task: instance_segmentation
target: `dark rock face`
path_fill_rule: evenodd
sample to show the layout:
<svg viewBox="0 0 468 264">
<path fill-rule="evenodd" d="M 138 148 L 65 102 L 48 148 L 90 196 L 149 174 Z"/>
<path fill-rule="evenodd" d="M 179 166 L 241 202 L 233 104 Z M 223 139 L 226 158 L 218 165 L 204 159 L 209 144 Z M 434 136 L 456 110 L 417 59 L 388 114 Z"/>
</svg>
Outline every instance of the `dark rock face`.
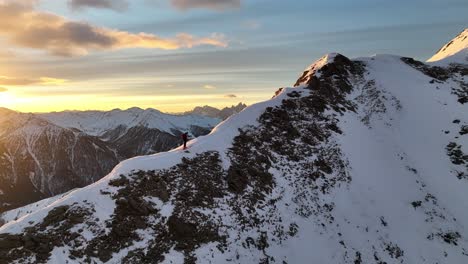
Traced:
<svg viewBox="0 0 468 264">
<path fill-rule="evenodd" d="M 60 194 L 75 188 L 86 186 L 96 181 L 111 171 L 118 161 L 109 144 L 98 139 L 81 133 L 55 126 L 43 120 L 33 118 L 25 123 L 20 128 L 0 136 L 0 182 L 3 193 L 0 197 L 0 212 L 34 202 L 40 199 Z M 31 131 L 26 131 L 32 124 Z"/>
<path fill-rule="evenodd" d="M 208 134 L 212 131 L 211 130 L 210 128 L 202 127 L 194 125 L 193 124 L 190 128 L 190 130 L 193 136 L 196 137 L 203 136 Z"/>
<path fill-rule="evenodd" d="M 125 131 L 125 133 L 117 138 L 107 141 L 114 146 L 121 160 L 130 158 L 141 155 L 149 155 L 164 151 L 167 151 L 176 147 L 181 144 L 181 138 L 168 133 L 163 132 L 159 130 L 141 126 L 133 127 Z"/>
</svg>

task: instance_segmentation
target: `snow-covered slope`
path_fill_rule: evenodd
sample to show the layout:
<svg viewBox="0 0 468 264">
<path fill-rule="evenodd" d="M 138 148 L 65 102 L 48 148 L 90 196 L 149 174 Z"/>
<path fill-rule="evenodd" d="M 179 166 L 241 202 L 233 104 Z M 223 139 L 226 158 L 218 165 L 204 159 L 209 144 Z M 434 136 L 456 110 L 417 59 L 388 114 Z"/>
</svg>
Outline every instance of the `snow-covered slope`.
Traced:
<svg viewBox="0 0 468 264">
<path fill-rule="evenodd" d="M 192 140 L 189 153 L 176 149 L 169 152 L 127 160 L 118 165 L 107 177 L 94 184 L 61 197 L 0 228 L 0 261 L 28 263 L 347 263 L 467 263 L 468 259 L 468 154 L 468 64 L 434 67 L 408 58 L 386 55 L 350 60 L 341 54 L 329 54 L 307 69 L 293 88 L 281 88 L 271 100 L 251 106 L 220 124 L 209 135 Z"/>
<path fill-rule="evenodd" d="M 428 60 L 428 62 L 435 62 L 439 61 L 441 63 L 468 63 L 468 28 L 467 28 L 451 41 L 440 49 L 435 55 Z"/>
<path fill-rule="evenodd" d="M 69 194 L 69 192 L 60 195 L 45 199 L 43 199 L 37 202 L 15 209 L 2 213 L 0 219 L 0 226 L 13 221 L 16 221 L 21 218 L 39 209 L 44 208 L 50 205 L 60 199 Z"/>
<path fill-rule="evenodd" d="M 131 108 L 127 110 L 116 109 L 111 111 L 75 111 L 57 112 L 41 114 L 42 117 L 62 127 L 75 128 L 94 136 L 102 136 L 107 132 L 123 126 L 127 129 L 134 127 L 144 127 L 157 129 L 165 133 L 173 134 L 178 131 L 190 131 L 192 126 L 211 128 L 217 125 L 221 119 L 192 115 L 174 115 L 166 114 L 154 109 L 148 109 L 144 110 L 139 108 Z"/>
</svg>

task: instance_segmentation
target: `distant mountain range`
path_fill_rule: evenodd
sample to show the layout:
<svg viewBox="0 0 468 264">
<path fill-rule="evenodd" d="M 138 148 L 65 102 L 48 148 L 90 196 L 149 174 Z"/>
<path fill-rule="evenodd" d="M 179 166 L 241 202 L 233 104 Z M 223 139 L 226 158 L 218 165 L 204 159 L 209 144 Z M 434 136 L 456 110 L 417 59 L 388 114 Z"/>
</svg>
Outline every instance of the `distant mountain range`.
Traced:
<svg viewBox="0 0 468 264">
<path fill-rule="evenodd" d="M 234 105 L 230 107 L 226 107 L 222 109 L 218 109 L 210 106 L 196 107 L 191 111 L 186 112 L 183 114 L 192 114 L 206 116 L 215 118 L 219 118 L 223 120 L 224 120 L 231 116 L 232 115 L 241 111 L 245 108 L 247 107 L 247 105 L 242 103 L 237 104 L 239 105 Z"/>
<path fill-rule="evenodd" d="M 222 112 L 223 116 L 190 113 L 178 115 L 166 114 L 154 109 L 131 108 L 127 110 L 97 111 L 69 111 L 40 114 L 21 113 L 0 107 L 0 212 L 30 203 L 48 197 L 60 194 L 75 188 L 86 186 L 98 180 L 111 171 L 119 161 L 141 155 L 148 155 L 169 150 L 181 144 L 180 135 L 188 131 L 192 138 L 208 134 L 212 128 L 224 119 L 228 111 L 232 114 L 244 109 L 240 106 L 229 110 L 218 110 L 218 114 Z"/>
<path fill-rule="evenodd" d="M 192 137 L 196 137 L 207 134 L 222 120 L 217 118 L 191 114 L 183 115 L 178 115 L 166 114 L 154 109 L 149 109 L 131 108 L 127 110 L 116 109 L 111 111 L 74 111 L 56 112 L 44 114 L 39 114 L 39 116 L 59 126 L 68 128 L 77 129 L 89 135 L 98 137 L 102 140 L 111 144 L 116 151 L 117 156 L 119 160 L 130 158 L 139 155 L 146 155 L 168 150 L 175 147 L 180 144 L 180 135 L 185 132 L 189 132 Z"/>
</svg>

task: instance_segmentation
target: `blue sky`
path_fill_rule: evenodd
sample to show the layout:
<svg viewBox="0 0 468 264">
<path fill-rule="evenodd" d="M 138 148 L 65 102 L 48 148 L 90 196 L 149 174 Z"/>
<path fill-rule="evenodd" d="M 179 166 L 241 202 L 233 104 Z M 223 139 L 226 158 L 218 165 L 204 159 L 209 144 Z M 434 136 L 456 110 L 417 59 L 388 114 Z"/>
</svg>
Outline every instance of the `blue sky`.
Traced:
<svg viewBox="0 0 468 264">
<path fill-rule="evenodd" d="M 124 108 L 132 106 L 152 107 L 171 112 L 182 111 L 197 105 L 209 104 L 220 107 L 241 101 L 251 103 L 269 98 L 277 88 L 292 85 L 304 68 L 327 52 L 339 52 L 349 57 L 357 57 L 383 53 L 403 55 L 425 60 L 432 56 L 439 48 L 468 26 L 468 0 L 393 0 L 356 0 L 352 1 L 336 0 L 323 1 L 303 0 L 278 1 L 270 0 L 240 0 L 240 6 L 233 5 L 226 8 L 213 8 L 208 4 L 200 6 L 196 2 L 217 2 L 208 0 L 182 0 L 188 7 L 184 9 L 178 8 L 169 0 L 129 0 L 126 8 L 116 9 L 87 7 L 74 10 L 66 0 L 43 0 L 31 7 L 34 12 L 49 13 L 60 16 L 69 21 L 86 22 L 94 27 L 105 28 L 135 34 L 141 32 L 170 39 L 180 33 L 203 37 L 221 39 L 227 46 L 213 45 L 197 45 L 173 49 L 118 47 L 96 49 L 87 47 L 84 54 L 63 57 L 51 53 L 49 48 L 37 47 L 30 42 L 17 46 L 8 39 L 11 35 L 0 33 L 0 46 L 14 54 L 14 58 L 0 60 L 0 76 L 14 76 L 10 78 L 52 78 L 58 82 L 10 86 L 0 83 L 0 87 L 6 87 L 11 98 L 17 99 L 8 106 L 25 111 L 42 111 L 70 109 L 97 109 Z M 83 98 L 84 104 L 69 98 Z"/>
</svg>

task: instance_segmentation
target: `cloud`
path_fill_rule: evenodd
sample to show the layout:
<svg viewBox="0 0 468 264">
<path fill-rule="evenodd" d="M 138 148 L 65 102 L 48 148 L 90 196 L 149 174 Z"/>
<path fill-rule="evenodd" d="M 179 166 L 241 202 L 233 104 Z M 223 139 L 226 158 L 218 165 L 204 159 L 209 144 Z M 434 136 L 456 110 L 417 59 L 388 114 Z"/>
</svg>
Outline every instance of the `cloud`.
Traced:
<svg viewBox="0 0 468 264">
<path fill-rule="evenodd" d="M 0 93 L 3 92 L 9 91 L 8 90 L 8 89 L 3 87 L 0 87 Z"/>
<path fill-rule="evenodd" d="M 0 85 L 11 86 L 16 86 L 37 85 L 59 85 L 64 83 L 68 81 L 67 80 L 47 77 L 35 78 L 18 78 L 14 77 L 0 76 Z"/>
<path fill-rule="evenodd" d="M 206 89 L 215 89 L 218 87 L 211 85 L 204 85 L 203 88 Z"/>
<path fill-rule="evenodd" d="M 226 98 L 237 98 L 238 96 L 234 94 L 228 94 L 223 96 Z"/>
<path fill-rule="evenodd" d="M 213 10 L 220 11 L 227 9 L 231 9 L 238 8 L 241 6 L 241 0 L 170 0 L 171 5 L 178 9 L 183 10 L 194 9 L 198 8 L 209 9 Z"/>
<path fill-rule="evenodd" d="M 16 57 L 16 54 L 14 52 L 6 50 L 0 50 L 0 60 L 5 59 L 11 59 Z"/>
<path fill-rule="evenodd" d="M 123 11 L 127 9 L 129 5 L 129 3 L 125 0 L 69 0 L 68 4 L 72 10 L 79 10 L 87 8 L 109 9 L 111 9 L 117 11 Z"/>
<path fill-rule="evenodd" d="M 209 9 L 217 11 L 221 11 L 229 9 L 235 9 L 240 8 L 241 4 L 241 0 L 169 0 L 170 4 L 175 8 L 183 11 L 191 9 Z M 68 4 L 72 10 L 79 10 L 89 8 L 107 9 L 111 9 L 117 11 L 123 11 L 128 9 L 130 0 L 68 0 Z M 160 4 L 161 0 L 146 0 L 146 2 L 151 3 Z"/>
<path fill-rule="evenodd" d="M 207 37 L 198 37 L 185 33 L 181 33 L 171 38 L 164 38 L 153 34 L 141 33 L 133 33 L 95 26 L 87 23 L 81 22 L 71 21 L 63 17 L 50 13 L 35 11 L 34 6 L 35 1 L 5 2 L 0 0 L 0 17 L 2 17 L 2 23 L 0 23 L 0 37 L 4 37 L 13 44 L 22 47 L 48 51 L 52 55 L 69 56 L 85 55 L 92 51 L 103 51 L 130 48 L 136 48 L 159 49 L 170 50 L 184 48 L 191 48 L 195 46 L 204 45 L 227 47 L 228 43 L 224 35 L 215 33 Z"/>
<path fill-rule="evenodd" d="M 252 30 L 256 30 L 261 28 L 262 26 L 262 25 L 259 21 L 253 20 L 245 20 L 247 21 L 243 21 L 242 25 L 246 28 Z"/>
</svg>

